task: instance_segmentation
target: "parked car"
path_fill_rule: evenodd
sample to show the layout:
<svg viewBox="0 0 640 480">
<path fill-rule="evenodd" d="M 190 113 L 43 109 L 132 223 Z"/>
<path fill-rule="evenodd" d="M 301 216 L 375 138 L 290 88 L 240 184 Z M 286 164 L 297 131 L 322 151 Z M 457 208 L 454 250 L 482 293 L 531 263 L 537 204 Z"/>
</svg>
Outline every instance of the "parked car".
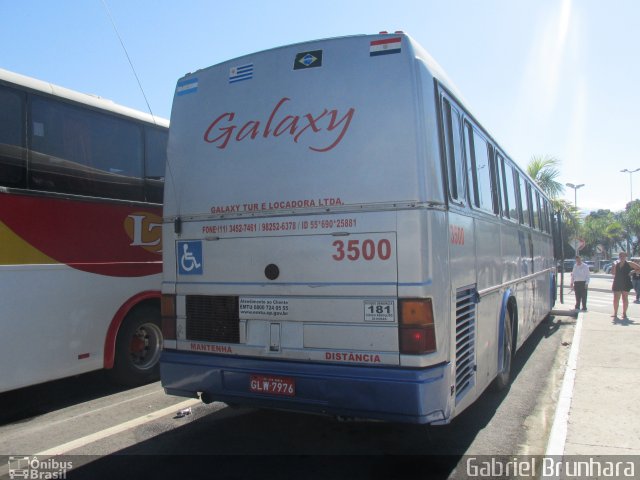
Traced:
<svg viewBox="0 0 640 480">
<path fill-rule="evenodd" d="M 573 259 L 565 259 L 563 262 L 563 271 L 566 272 L 570 272 L 572 271 L 575 264 L 575 260 Z"/>
<path fill-rule="evenodd" d="M 612 265 L 613 267 L 613 262 L 608 262 L 604 264 L 601 267 L 604 272 L 604 273 L 609 274 L 611 273 Z"/>
<path fill-rule="evenodd" d="M 596 271 L 596 269 L 595 265 L 593 261 L 584 261 L 584 263 L 588 265 L 590 273 Z"/>
</svg>

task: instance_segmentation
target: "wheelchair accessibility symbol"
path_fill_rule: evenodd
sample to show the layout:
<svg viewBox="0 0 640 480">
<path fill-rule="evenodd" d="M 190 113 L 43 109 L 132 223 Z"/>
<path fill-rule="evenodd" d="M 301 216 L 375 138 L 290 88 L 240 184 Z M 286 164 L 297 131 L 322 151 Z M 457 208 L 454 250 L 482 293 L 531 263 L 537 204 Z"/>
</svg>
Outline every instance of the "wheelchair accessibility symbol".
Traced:
<svg viewBox="0 0 640 480">
<path fill-rule="evenodd" d="M 181 275 L 203 275 L 202 245 L 202 241 L 178 241 L 177 246 L 178 272 Z"/>
</svg>

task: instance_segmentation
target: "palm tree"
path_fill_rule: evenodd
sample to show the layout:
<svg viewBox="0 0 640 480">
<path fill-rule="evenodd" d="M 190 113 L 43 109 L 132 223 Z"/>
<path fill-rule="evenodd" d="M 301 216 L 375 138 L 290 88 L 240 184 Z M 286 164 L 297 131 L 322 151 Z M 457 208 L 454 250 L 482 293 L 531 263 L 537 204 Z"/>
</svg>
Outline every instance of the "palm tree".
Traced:
<svg viewBox="0 0 640 480">
<path fill-rule="evenodd" d="M 564 187 L 561 182 L 556 181 L 560 174 L 559 167 L 561 161 L 555 157 L 548 155 L 532 156 L 526 168 L 527 173 L 551 200 L 554 211 L 561 211 L 564 217 L 566 225 L 574 232 L 578 232 L 580 221 L 579 212 L 573 204 L 562 199 L 558 198 L 564 191 Z"/>
<path fill-rule="evenodd" d="M 559 168 L 560 160 L 555 157 L 548 155 L 540 155 L 531 157 L 526 169 L 527 173 L 551 200 L 553 211 L 560 212 L 564 220 L 564 234 L 565 240 L 573 237 L 577 237 L 581 229 L 581 224 L 579 212 L 572 203 L 559 198 L 564 191 L 564 187 L 562 183 L 557 180 L 560 174 Z"/>
<path fill-rule="evenodd" d="M 558 168 L 561 162 L 555 157 L 547 155 L 541 156 L 532 156 L 526 169 L 528 174 L 537 184 L 550 198 L 555 199 L 561 195 L 564 191 L 564 185 L 555 179 L 559 178 L 560 172 Z"/>
</svg>

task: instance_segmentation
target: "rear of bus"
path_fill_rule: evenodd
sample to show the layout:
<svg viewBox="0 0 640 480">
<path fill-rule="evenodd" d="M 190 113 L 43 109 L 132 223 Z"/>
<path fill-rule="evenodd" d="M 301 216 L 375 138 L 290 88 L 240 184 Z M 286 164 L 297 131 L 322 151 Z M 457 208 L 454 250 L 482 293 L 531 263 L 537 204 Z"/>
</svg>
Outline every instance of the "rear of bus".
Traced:
<svg viewBox="0 0 640 480">
<path fill-rule="evenodd" d="M 437 131 L 435 95 L 429 60 L 405 34 L 337 38 L 287 46 L 243 57 L 186 75 L 177 84 L 171 119 L 164 215 L 163 350 L 161 376 L 166 393 L 234 404 L 331 414 L 337 416 L 423 423 L 448 421 L 452 407 L 449 316 L 451 305 L 446 266 L 448 241 Z"/>
</svg>

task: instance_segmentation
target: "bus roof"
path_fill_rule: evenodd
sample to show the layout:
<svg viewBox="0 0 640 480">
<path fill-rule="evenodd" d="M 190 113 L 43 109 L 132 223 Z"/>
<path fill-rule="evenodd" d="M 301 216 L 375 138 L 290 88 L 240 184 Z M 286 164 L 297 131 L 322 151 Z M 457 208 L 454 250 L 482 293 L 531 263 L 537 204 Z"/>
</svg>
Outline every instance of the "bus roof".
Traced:
<svg viewBox="0 0 640 480">
<path fill-rule="evenodd" d="M 406 37 L 411 44 L 417 56 L 426 63 L 432 75 L 437 79 L 460 100 L 466 103 L 462 94 L 446 73 L 433 57 L 418 43 L 410 36 L 404 32 L 386 33 L 388 32 L 381 32 L 378 34 L 358 34 L 318 39 L 301 42 L 269 48 L 261 51 L 254 52 L 231 59 L 185 74 L 181 80 L 202 72 L 213 69 L 225 64 L 242 62 L 243 59 L 275 51 L 293 48 L 297 48 L 304 50 L 304 45 L 315 45 L 327 42 L 341 41 L 350 39 L 367 37 L 376 38 L 386 35 L 390 37 L 397 36 Z"/>
<path fill-rule="evenodd" d="M 169 128 L 169 120 L 148 114 L 131 108 L 120 105 L 110 100 L 94 95 L 79 92 L 30 77 L 13 72 L 0 68 L 0 82 L 4 82 L 12 84 L 65 99 L 124 116 L 132 118 L 166 128 Z"/>
</svg>

